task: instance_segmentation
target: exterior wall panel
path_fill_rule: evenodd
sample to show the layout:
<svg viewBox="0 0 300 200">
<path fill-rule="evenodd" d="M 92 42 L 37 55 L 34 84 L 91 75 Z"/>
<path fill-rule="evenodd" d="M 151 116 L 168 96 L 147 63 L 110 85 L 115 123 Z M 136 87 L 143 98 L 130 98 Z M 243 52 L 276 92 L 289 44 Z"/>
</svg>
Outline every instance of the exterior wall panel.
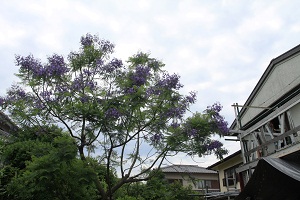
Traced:
<svg viewBox="0 0 300 200">
<path fill-rule="evenodd" d="M 224 171 L 232 167 L 242 163 L 242 158 L 240 154 L 236 156 L 212 168 L 212 169 L 217 170 L 219 175 L 220 189 L 221 192 L 227 192 L 228 190 L 228 188 L 224 186 L 222 181 L 225 177 L 224 175 Z M 240 186 L 239 181 L 236 186 L 236 189 L 240 189 Z"/>
<path fill-rule="evenodd" d="M 253 100 L 250 104 L 250 106 L 268 107 L 277 100 L 299 84 L 300 82 L 300 54 L 298 54 L 290 58 L 284 62 L 277 64 L 270 73 L 265 82 L 260 89 Z M 242 125 L 243 125 L 250 121 L 262 111 L 262 109 L 254 108 L 249 108 L 246 112 L 241 118 Z"/>
<path fill-rule="evenodd" d="M 199 188 L 197 188 L 197 185 L 194 185 L 195 181 L 201 181 L 199 180 L 206 181 L 204 180 L 211 181 L 211 183 L 212 188 L 210 188 L 210 190 L 219 191 L 218 175 L 217 173 L 213 174 L 192 173 L 184 174 L 186 173 L 176 173 L 164 172 L 165 175 L 165 179 L 170 180 L 181 180 L 184 187 L 192 186 L 193 191 L 194 190 L 203 190 Z M 204 187 L 203 189 L 205 189 Z"/>
<path fill-rule="evenodd" d="M 299 126 L 300 124 L 300 103 L 298 103 L 298 104 L 291 108 L 290 111 L 292 119 L 292 120 L 294 127 Z"/>
</svg>

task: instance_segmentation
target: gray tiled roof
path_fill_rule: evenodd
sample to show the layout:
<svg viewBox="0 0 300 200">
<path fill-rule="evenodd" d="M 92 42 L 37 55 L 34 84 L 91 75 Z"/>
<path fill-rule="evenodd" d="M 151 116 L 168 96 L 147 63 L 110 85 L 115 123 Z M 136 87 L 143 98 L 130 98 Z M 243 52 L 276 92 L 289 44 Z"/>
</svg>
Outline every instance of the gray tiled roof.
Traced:
<svg viewBox="0 0 300 200">
<path fill-rule="evenodd" d="M 209 170 L 205 168 L 197 166 L 198 165 L 173 165 L 171 166 L 163 167 L 161 168 L 162 172 L 167 172 L 172 173 L 170 172 L 177 173 L 201 173 L 212 174 L 216 174 L 217 172 L 213 170 Z"/>
</svg>

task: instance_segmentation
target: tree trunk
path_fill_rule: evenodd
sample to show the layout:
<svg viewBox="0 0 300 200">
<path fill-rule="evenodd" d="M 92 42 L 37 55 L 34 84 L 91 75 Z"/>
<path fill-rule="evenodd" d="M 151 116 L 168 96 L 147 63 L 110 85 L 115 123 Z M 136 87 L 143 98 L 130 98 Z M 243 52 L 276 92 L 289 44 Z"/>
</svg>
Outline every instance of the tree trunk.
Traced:
<svg viewBox="0 0 300 200">
<path fill-rule="evenodd" d="M 78 148 L 81 160 L 85 161 L 86 159 L 84 154 L 84 150 L 83 146 L 79 146 Z"/>
</svg>

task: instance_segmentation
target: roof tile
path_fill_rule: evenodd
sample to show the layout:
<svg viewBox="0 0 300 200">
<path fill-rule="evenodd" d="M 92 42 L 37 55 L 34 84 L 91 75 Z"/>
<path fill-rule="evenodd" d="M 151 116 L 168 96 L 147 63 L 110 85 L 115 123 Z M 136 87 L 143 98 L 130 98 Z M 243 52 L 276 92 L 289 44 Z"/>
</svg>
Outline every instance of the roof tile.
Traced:
<svg viewBox="0 0 300 200">
<path fill-rule="evenodd" d="M 216 174 L 217 172 L 213 170 L 209 170 L 203 167 L 200 167 L 196 165 L 173 165 L 164 167 L 161 168 L 162 172 L 167 172 L 187 173 L 201 173 L 212 174 Z"/>
</svg>

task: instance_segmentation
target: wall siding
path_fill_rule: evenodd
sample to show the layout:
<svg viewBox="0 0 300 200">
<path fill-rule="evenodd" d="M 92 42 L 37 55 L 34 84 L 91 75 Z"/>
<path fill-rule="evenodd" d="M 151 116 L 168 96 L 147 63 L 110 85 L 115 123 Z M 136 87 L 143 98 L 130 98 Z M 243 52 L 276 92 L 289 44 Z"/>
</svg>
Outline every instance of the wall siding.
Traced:
<svg viewBox="0 0 300 200">
<path fill-rule="evenodd" d="M 277 100 L 300 83 L 300 54 L 296 54 L 295 56 L 288 59 L 274 66 L 268 77 L 266 78 L 265 82 L 261 87 L 254 99 L 249 106 L 255 106 L 268 107 Z M 246 112 L 241 119 L 242 125 L 246 124 L 262 111 L 262 109 L 253 108 L 249 108 Z"/>
</svg>

